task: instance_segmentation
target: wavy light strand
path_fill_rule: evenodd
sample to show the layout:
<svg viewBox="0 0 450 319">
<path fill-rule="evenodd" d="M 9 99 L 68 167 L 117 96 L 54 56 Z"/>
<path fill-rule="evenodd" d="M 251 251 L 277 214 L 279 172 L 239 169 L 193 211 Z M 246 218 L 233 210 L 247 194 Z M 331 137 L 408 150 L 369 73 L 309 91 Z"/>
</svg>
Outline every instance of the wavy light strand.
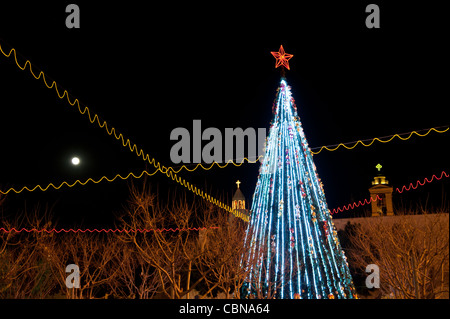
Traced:
<svg viewBox="0 0 450 319">
<path fill-rule="evenodd" d="M 46 191 L 50 188 L 57 190 L 64 186 L 71 188 L 77 185 L 81 185 L 83 186 L 89 183 L 97 184 L 101 182 L 106 181 L 111 183 L 117 179 L 126 180 L 132 177 L 136 179 L 141 179 L 144 175 L 151 176 L 155 175 L 159 171 L 157 170 L 152 173 L 146 172 L 148 171 L 143 171 L 140 175 L 136 175 L 131 172 L 126 176 L 124 177 L 119 174 L 115 175 L 112 179 L 104 176 L 99 179 L 95 180 L 89 177 L 86 181 L 77 180 L 70 184 L 65 181 L 60 184 L 56 187 L 53 183 L 49 183 L 47 186 L 43 187 L 41 185 L 37 185 L 31 188 L 25 186 L 18 190 L 12 187 L 5 191 L 0 190 L 0 193 L 6 195 L 11 192 L 18 194 L 24 191 L 32 192 L 38 190 L 42 191 Z"/>
<path fill-rule="evenodd" d="M 122 133 L 118 133 L 114 127 L 108 128 L 108 124 L 104 119 L 103 123 L 95 112 L 92 117 L 90 110 L 86 105 L 83 110 L 78 99 L 70 100 L 68 91 L 65 89 L 61 95 L 55 80 L 49 86 L 44 72 L 41 70 L 37 76 L 33 71 L 31 63 L 28 59 L 22 67 L 18 62 L 16 50 L 13 48 L 6 54 L 0 44 L 0 50 L 5 57 L 10 58 L 13 54 L 16 65 L 23 71 L 29 66 L 29 71 L 35 79 L 42 79 L 46 87 L 50 89 L 54 88 L 59 98 L 62 99 L 66 98 L 67 102 L 72 106 L 76 104 L 80 114 L 85 115 L 86 113 L 91 124 L 96 123 L 100 128 L 104 128 L 109 136 L 113 136 L 121 142 L 122 146 L 127 148 L 145 161 L 156 168 L 156 171 L 149 176 L 154 175 L 158 170 L 168 177 L 187 188 L 193 193 L 234 214 L 241 219 L 244 215 L 231 209 L 228 205 L 223 204 L 216 199 L 205 193 L 182 178 L 177 176 L 177 173 L 184 169 L 191 173 L 200 167 L 204 170 L 209 170 L 216 165 L 220 168 L 224 168 L 230 164 L 236 166 L 240 166 L 246 161 L 250 163 L 256 163 L 262 156 L 253 161 L 245 158 L 239 163 L 229 161 L 223 165 L 213 162 L 208 168 L 200 163 L 190 170 L 186 165 L 181 166 L 177 171 L 170 167 L 162 166 L 156 159 L 151 157 L 128 138 L 126 140 Z M 396 137 L 404 141 L 409 139 L 414 135 L 422 137 L 426 136 L 432 131 L 439 133 L 446 133 L 450 128 L 449 126 L 444 130 L 438 130 L 438 128 L 430 128 L 425 134 L 421 134 L 416 131 L 401 134 L 410 134 L 406 137 L 403 137 L 399 134 L 388 136 L 386 140 L 376 137 L 370 140 L 370 143 L 365 144 L 363 139 L 355 142 L 341 143 L 334 147 L 328 146 L 321 146 L 318 152 L 311 151 L 312 154 L 318 154 L 325 149 L 329 151 L 335 151 L 341 147 L 351 150 L 360 144 L 366 147 L 370 146 L 376 141 L 383 143 L 387 143 L 391 141 Z M 150 174 L 144 171 L 138 178 L 132 173 L 128 174 L 125 178 L 117 174 L 112 180 L 104 176 L 99 180 L 96 181 L 90 178 L 84 182 L 78 180 L 71 184 L 64 182 L 57 186 L 51 183 L 44 188 L 38 185 L 31 189 L 25 186 L 19 191 L 11 188 L 5 192 L 0 191 L 3 195 L 12 191 L 19 193 L 25 190 L 30 191 L 38 190 L 45 191 L 50 187 L 58 189 L 65 185 L 69 187 L 73 187 L 77 184 L 84 185 L 90 182 L 98 183 L 104 180 L 111 182 L 118 178 L 126 179 L 132 176 L 139 179 L 145 173 Z M 355 143 L 351 146 L 346 145 L 351 143 Z M 410 187 L 414 187 L 411 183 Z"/>
<path fill-rule="evenodd" d="M 449 131 L 450 127 L 446 126 L 442 126 L 438 127 L 429 128 L 427 132 L 423 134 L 417 132 L 422 131 L 427 130 L 425 129 L 417 131 L 413 131 L 405 133 L 400 133 L 382 137 L 376 137 L 371 139 L 361 140 L 350 142 L 343 143 L 332 145 L 318 147 L 312 149 L 316 149 L 321 148 L 316 152 L 312 151 L 313 154 L 318 154 L 324 150 L 331 151 L 337 151 L 341 146 L 349 150 L 353 149 L 360 144 L 365 147 L 369 147 L 376 141 L 383 143 L 391 142 L 394 138 L 398 138 L 403 141 L 410 139 L 414 135 L 421 137 L 425 137 L 433 131 L 437 133 L 444 133 Z M 447 127 L 443 130 L 437 130 L 444 127 Z M 370 141 L 370 143 L 366 144 L 363 142 Z M 407 137 L 400 136 L 408 134 Z M 354 144 L 351 146 L 346 146 L 349 144 Z"/>
<path fill-rule="evenodd" d="M 53 229 L 44 229 L 30 228 L 32 229 L 22 228 L 17 229 L 15 228 L 8 229 L 1 227 L 0 231 L 6 233 L 20 233 L 25 232 L 29 233 L 33 232 L 38 233 L 47 233 L 49 234 L 54 233 L 58 233 L 58 234 L 62 232 L 67 233 L 71 232 L 74 233 L 85 233 L 87 232 L 92 233 L 96 232 L 97 233 L 117 233 L 138 233 L 161 232 L 169 232 L 192 231 L 197 231 L 209 229 L 219 229 L 219 227 L 215 226 L 209 227 L 199 227 L 177 228 L 148 229 L 104 229 L 106 228 L 98 229 L 97 228 L 91 229 L 72 229 L 74 228 L 66 229 L 63 228 L 59 229 L 51 228 Z"/>
<path fill-rule="evenodd" d="M 433 180 L 441 180 L 445 176 L 446 178 L 450 177 L 445 171 L 442 171 L 439 177 L 433 174 L 431 179 L 425 178 L 423 182 L 419 180 L 415 181 L 415 187 L 412 182 L 408 186 L 404 185 L 400 188 L 396 187 L 395 191 L 399 193 L 403 193 L 405 191 L 409 191 L 412 189 L 417 189 L 419 185 L 424 186 L 425 184 L 433 182 Z M 371 197 L 362 201 L 354 202 L 331 210 L 331 214 L 335 214 L 341 212 L 353 209 L 357 207 L 369 204 L 374 201 L 381 200 L 378 194 L 374 197 Z"/>
<path fill-rule="evenodd" d="M 39 75 L 36 76 L 32 69 L 31 63 L 28 59 L 22 67 L 18 62 L 16 51 L 13 47 L 8 54 L 4 52 L 0 44 L 0 51 L 8 58 L 13 54 L 16 65 L 22 70 L 25 70 L 28 64 L 30 72 L 36 80 L 42 78 L 42 79 L 46 87 L 50 89 L 54 88 L 59 98 L 62 99 L 66 97 L 67 102 L 73 107 L 76 103 L 79 112 L 83 115 L 87 113 L 87 115 L 91 124 L 96 123 L 100 128 L 104 128 L 109 136 L 114 136 L 116 140 L 120 140 L 123 147 L 128 147 L 128 149 L 142 159 L 155 167 L 156 171 L 160 171 L 165 175 L 188 189 L 192 192 L 217 206 L 233 214 L 237 217 L 243 219 L 244 221 L 248 221 L 248 217 L 236 210 L 235 210 L 194 186 L 188 182 L 166 167 L 161 165 L 156 159 L 152 158 L 134 143 L 132 143 L 129 139 L 125 139 L 122 133 L 117 134 L 116 130 L 113 126 L 109 129 L 106 121 L 101 122 L 97 114 L 92 117 L 89 109 L 86 105 L 83 110 L 78 99 L 74 99 L 74 101 L 70 101 L 69 94 L 66 89 L 61 95 L 58 89 L 57 83 L 53 80 L 51 85 L 48 84 L 43 71 L 39 71 Z"/>
<path fill-rule="evenodd" d="M 120 141 L 123 147 L 128 147 L 129 150 L 158 169 L 165 170 L 171 170 L 177 174 L 183 169 L 191 173 L 200 167 L 204 170 L 209 170 L 216 166 L 220 168 L 224 168 L 231 164 L 238 167 L 245 162 L 250 163 L 257 163 L 263 156 L 259 156 L 256 160 L 251 160 L 245 157 L 239 162 L 235 162 L 231 160 L 222 165 L 216 162 L 211 163 L 208 167 L 200 163 L 191 169 L 183 164 L 177 171 L 172 167 L 168 167 L 162 166 L 156 159 L 151 157 L 135 144 L 131 142 L 127 137 L 126 141 L 122 133 L 118 133 L 114 127 L 108 128 L 108 124 L 104 119 L 103 123 L 95 112 L 92 116 L 90 109 L 85 105 L 83 110 L 78 99 L 70 100 L 68 91 L 66 90 L 61 94 L 55 81 L 52 81 L 51 85 L 48 84 L 44 72 L 40 71 L 38 75 L 33 72 L 31 63 L 28 59 L 22 67 L 17 60 L 17 54 L 15 49 L 12 47 L 9 53 L 5 53 L 0 43 L 0 52 L 9 59 L 12 54 L 16 64 L 23 72 L 29 64 L 29 71 L 35 79 L 42 79 L 46 87 L 50 89 L 54 88 L 59 98 L 63 99 L 65 96 L 67 101 L 72 107 L 76 104 L 80 114 L 85 115 L 86 113 L 91 124 L 97 123 L 98 126 L 105 129 L 108 135 L 113 136 Z M 335 151 L 341 147 L 343 147 L 349 150 L 354 148 L 360 144 L 366 147 L 370 146 L 376 141 L 383 143 L 391 142 L 396 137 L 404 141 L 409 139 L 414 135 L 425 137 L 432 131 L 439 133 L 444 133 L 448 131 L 450 127 L 446 126 L 429 128 L 425 134 L 417 133 L 424 130 L 413 131 L 405 133 L 400 133 L 382 137 L 377 137 L 370 139 L 356 141 L 318 147 L 311 149 L 320 149 L 317 152 L 311 151 L 314 155 L 318 154 L 324 150 Z M 437 130 L 443 127 L 447 128 L 443 130 Z M 408 134 L 407 137 L 400 136 Z M 354 144 L 351 146 L 346 146 L 349 144 Z M 365 144 L 366 141 L 371 143 Z M 388 138 L 385 140 L 381 139 Z"/>
<path fill-rule="evenodd" d="M 439 180 L 441 180 L 444 176 L 447 178 L 450 176 L 444 171 L 443 170 L 440 176 L 441 177 L 437 177 L 434 173 L 430 179 L 426 178 L 425 178 L 423 182 L 420 182 L 420 180 L 417 180 L 414 187 L 413 183 L 411 183 L 407 186 L 405 185 L 404 184 L 400 190 L 400 188 L 396 188 L 396 192 L 401 193 L 405 192 L 403 191 L 408 191 L 412 188 L 413 189 L 417 189 L 418 185 L 423 186 L 427 183 L 431 183 L 434 179 Z"/>
<path fill-rule="evenodd" d="M 370 199 L 364 199 L 364 201 L 360 201 L 351 203 L 347 205 L 345 205 L 341 208 L 342 207 L 339 207 L 336 209 L 331 210 L 331 214 L 334 214 L 348 210 L 351 210 L 357 207 L 369 204 L 372 202 L 379 200 L 381 200 L 381 199 L 378 194 L 376 197 L 370 197 Z"/>
</svg>

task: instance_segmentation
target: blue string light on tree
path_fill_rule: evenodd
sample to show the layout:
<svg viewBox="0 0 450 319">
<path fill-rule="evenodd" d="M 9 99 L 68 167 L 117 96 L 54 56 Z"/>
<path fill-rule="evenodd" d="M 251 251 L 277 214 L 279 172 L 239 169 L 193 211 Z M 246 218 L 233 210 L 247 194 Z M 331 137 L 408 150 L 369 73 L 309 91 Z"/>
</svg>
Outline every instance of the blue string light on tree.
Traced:
<svg viewBox="0 0 450 319">
<path fill-rule="evenodd" d="M 274 105 L 274 115 L 267 140 L 264 159 L 261 163 L 258 179 L 253 197 L 250 223 L 246 233 L 245 244 L 248 250 L 242 261 L 242 266 L 248 270 L 248 275 L 242 289 L 242 296 L 246 298 L 313 299 L 355 298 L 356 294 L 345 256 L 340 244 L 326 201 L 322 184 L 316 171 L 311 152 L 305 137 L 290 88 L 283 74 Z M 276 67 L 281 66 L 289 68 L 288 60 L 293 56 L 286 54 L 281 46 L 279 52 L 271 52 L 277 60 Z"/>
</svg>

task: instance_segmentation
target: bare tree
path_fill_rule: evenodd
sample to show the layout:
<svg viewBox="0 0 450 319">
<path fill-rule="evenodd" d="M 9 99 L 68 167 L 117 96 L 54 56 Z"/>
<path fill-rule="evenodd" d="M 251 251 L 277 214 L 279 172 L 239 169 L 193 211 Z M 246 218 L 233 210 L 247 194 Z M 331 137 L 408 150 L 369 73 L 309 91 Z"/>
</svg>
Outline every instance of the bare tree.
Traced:
<svg viewBox="0 0 450 319">
<path fill-rule="evenodd" d="M 167 298 L 181 298 L 194 288 L 190 283 L 192 268 L 192 262 L 196 257 L 193 248 L 197 239 L 189 230 L 195 220 L 195 204 L 188 204 L 185 197 L 180 196 L 177 200 L 165 206 L 161 205 L 157 198 L 157 194 L 152 193 L 146 186 L 141 190 L 132 185 L 130 189 L 131 196 L 126 214 L 120 218 L 121 227 L 131 230 L 142 230 L 122 233 L 122 241 L 133 243 L 139 254 L 146 263 L 155 269 L 161 291 Z M 182 280 L 182 275 L 186 276 L 186 280 Z"/>
<path fill-rule="evenodd" d="M 448 297 L 449 245 L 449 218 L 448 214 L 412 215 L 374 218 L 367 218 L 366 222 L 357 225 L 349 235 L 351 246 L 348 250 L 349 254 L 349 263 L 363 273 L 368 264 L 376 264 L 380 271 L 380 289 L 385 297 L 405 299 L 419 298 L 423 299 Z"/>
<path fill-rule="evenodd" d="M 88 298 L 100 298 L 108 296 L 108 291 L 104 288 L 109 286 L 117 278 L 118 270 L 119 247 L 120 243 L 116 238 L 114 234 L 82 233 L 80 232 L 76 233 L 59 233 L 49 245 L 48 250 L 48 260 L 52 267 L 53 272 L 61 289 L 65 292 L 67 298 L 73 298 L 77 299 Z M 78 266 L 80 271 L 80 288 L 66 288 L 66 281 L 67 275 L 66 266 L 70 264 L 74 264 Z"/>
<path fill-rule="evenodd" d="M 144 260 L 141 256 L 130 243 L 124 243 L 121 247 L 117 261 L 117 279 L 108 283 L 108 284 L 114 297 L 118 298 L 145 299 L 150 299 L 157 293 L 160 286 L 160 282 L 157 275 L 157 270 Z"/>
<path fill-rule="evenodd" d="M 244 248 L 244 240 L 246 224 L 236 218 L 230 219 L 228 213 L 222 213 L 210 205 L 205 206 L 203 212 L 208 224 L 214 224 L 219 228 L 202 230 L 199 242 L 199 248 L 201 252 L 195 262 L 196 267 L 205 279 L 208 290 L 202 297 L 213 296 L 212 292 L 216 289 L 224 294 L 226 299 L 231 297 L 240 298 L 240 289 L 248 273 L 248 268 L 242 266 L 242 261 L 246 251 Z"/>
<path fill-rule="evenodd" d="M 241 264 L 243 250 L 243 239 L 246 225 L 237 221 L 229 222 L 229 214 L 208 203 L 188 202 L 185 196 L 175 196 L 176 202 L 169 198 L 169 204 L 163 206 L 155 193 L 146 187 L 139 189 L 132 185 L 130 189 L 131 196 L 125 215 L 121 217 L 119 227 L 135 231 L 123 232 L 120 237 L 124 242 L 133 244 L 136 250 L 137 255 L 154 270 L 154 274 L 158 279 L 158 288 L 163 295 L 168 298 L 186 298 L 194 289 L 202 291 L 203 297 L 212 296 L 213 290 L 220 291 L 228 298 L 233 295 L 239 299 L 239 290 L 244 280 L 246 272 Z M 192 231 L 194 227 L 203 228 L 198 231 Z"/>
<path fill-rule="evenodd" d="M 194 290 L 201 290 L 204 297 L 211 297 L 215 291 L 222 292 L 226 298 L 240 298 L 240 289 L 246 277 L 248 267 L 243 267 L 242 260 L 248 260 L 243 256 L 248 252 L 243 246 L 243 240 L 246 224 L 238 220 L 230 221 L 229 214 L 206 202 L 188 201 L 185 196 L 172 195 L 176 200 L 169 198 L 169 204 L 162 204 L 160 199 L 146 187 L 139 189 L 133 186 L 130 189 L 130 199 L 124 215 L 120 217 L 117 227 L 128 231 L 111 233 L 83 232 L 46 232 L 54 227 L 47 215 L 40 219 L 36 213 L 28 218 L 26 214 L 10 223 L 1 218 L 0 225 L 5 230 L 0 232 L 0 297 L 11 298 L 44 298 L 56 293 L 62 293 L 67 298 L 100 298 L 112 295 L 117 298 L 152 298 L 158 295 L 169 298 L 186 298 Z M 80 288 L 66 288 L 66 266 L 70 264 L 78 265 L 80 272 Z M 32 232 L 13 232 L 13 228 L 20 230 L 23 226 Z"/>
<path fill-rule="evenodd" d="M 46 261 L 44 248 L 52 235 L 45 232 L 38 232 L 34 230 L 51 225 L 47 213 L 40 217 L 37 208 L 34 212 L 28 215 L 24 213 L 15 217 L 11 222 L 4 218 L 0 220 L 0 256 L 0 298 L 46 298 L 56 286 L 56 284 L 52 277 L 50 266 Z M 31 232 L 21 231 L 22 228 L 35 229 Z"/>
</svg>

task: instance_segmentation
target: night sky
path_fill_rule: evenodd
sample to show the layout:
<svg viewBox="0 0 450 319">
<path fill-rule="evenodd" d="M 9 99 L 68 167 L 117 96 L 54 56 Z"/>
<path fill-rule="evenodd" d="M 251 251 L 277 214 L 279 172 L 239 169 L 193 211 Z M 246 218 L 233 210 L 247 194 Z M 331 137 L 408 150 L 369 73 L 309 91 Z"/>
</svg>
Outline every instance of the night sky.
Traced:
<svg viewBox="0 0 450 319">
<path fill-rule="evenodd" d="M 272 2 L 245 7 L 224 2 L 202 6 L 190 2 L 143 5 L 138 2 L 58 1 L 40 1 L 2 4 L 0 10 L 0 44 L 5 51 L 13 47 L 17 50 L 20 65 L 29 59 L 35 71 L 42 71 L 61 88 L 68 90 L 72 101 L 75 97 L 162 164 L 171 166 L 170 149 L 176 143 L 168 138 L 174 128 L 183 127 L 192 132 L 192 120 L 202 120 L 202 128 L 215 127 L 224 132 L 225 128 L 269 127 L 272 116 L 272 106 L 281 77 L 270 51 L 278 51 L 280 44 L 294 56 L 290 61 L 291 70 L 286 74 L 310 148 L 388 135 L 450 124 L 448 93 L 448 56 L 445 11 L 433 4 L 425 3 L 374 1 L 318 2 L 314 5 L 284 2 Z M 93 178 L 141 172 L 147 164 L 82 115 L 26 71 L 19 70 L 13 60 L 0 55 L 0 186 L 2 190 Z M 390 143 L 333 152 L 324 151 L 313 157 L 331 209 L 367 197 L 371 181 L 376 172 L 375 165 L 380 162 L 388 179 L 395 187 L 449 170 L 449 132 Z M 3 210 L 6 215 L 33 208 L 36 204 L 52 206 L 53 214 L 67 225 L 113 225 L 115 215 L 127 201 L 129 180 L 33 193 L 9 194 Z M 179 175 L 215 196 L 231 198 L 239 178 L 243 192 L 250 200 L 256 183 L 259 163 Z M 410 193 L 407 198 L 440 202 L 449 185 L 448 178 Z M 162 174 L 147 179 L 164 199 L 168 192 L 184 190 Z M 365 27 L 366 7 L 370 3 L 378 3 L 381 13 L 381 29 L 369 29 Z M 81 29 L 67 29 L 65 8 L 70 2 L 80 5 Z M 82 160 L 77 168 L 69 162 L 75 154 Z"/>
</svg>

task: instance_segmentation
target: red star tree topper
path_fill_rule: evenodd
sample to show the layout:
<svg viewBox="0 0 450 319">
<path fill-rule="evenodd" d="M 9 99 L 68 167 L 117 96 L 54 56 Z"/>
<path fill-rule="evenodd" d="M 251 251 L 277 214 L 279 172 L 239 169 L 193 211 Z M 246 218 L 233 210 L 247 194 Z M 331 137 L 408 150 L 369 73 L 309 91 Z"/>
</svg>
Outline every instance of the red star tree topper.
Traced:
<svg viewBox="0 0 450 319">
<path fill-rule="evenodd" d="M 289 70 L 290 70 L 288 61 L 293 57 L 293 56 L 294 55 L 285 53 L 284 49 L 282 45 L 280 45 L 280 48 L 278 52 L 271 52 L 271 54 L 275 57 L 276 61 L 276 63 L 275 67 L 277 68 L 282 65 L 283 66 Z"/>
</svg>

